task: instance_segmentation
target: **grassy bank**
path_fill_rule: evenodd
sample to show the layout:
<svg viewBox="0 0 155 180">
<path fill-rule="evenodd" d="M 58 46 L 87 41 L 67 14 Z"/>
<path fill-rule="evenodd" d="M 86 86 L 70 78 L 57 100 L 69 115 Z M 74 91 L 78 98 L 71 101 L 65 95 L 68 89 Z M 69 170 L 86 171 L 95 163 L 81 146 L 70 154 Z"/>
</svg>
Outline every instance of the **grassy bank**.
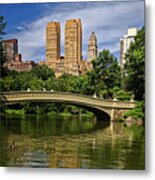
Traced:
<svg viewBox="0 0 155 180">
<path fill-rule="evenodd" d="M 80 112 L 76 114 L 72 113 L 73 112 L 69 112 L 63 111 L 65 112 L 58 112 L 52 111 L 46 114 L 49 115 L 57 115 L 69 117 L 69 116 L 78 115 L 82 117 L 86 117 L 93 118 L 94 116 L 95 115 L 91 112 L 85 111 L 87 112 Z M 21 115 L 32 114 L 30 113 L 26 113 L 24 109 L 17 109 L 19 110 L 13 109 L 5 109 L 3 113 L 5 114 L 12 115 Z M 36 113 L 36 115 L 42 115 L 45 113 Z"/>
<path fill-rule="evenodd" d="M 26 112 L 22 109 L 18 110 L 11 109 L 8 109 L 4 110 L 4 113 L 10 115 L 24 115 L 25 113 Z"/>
</svg>

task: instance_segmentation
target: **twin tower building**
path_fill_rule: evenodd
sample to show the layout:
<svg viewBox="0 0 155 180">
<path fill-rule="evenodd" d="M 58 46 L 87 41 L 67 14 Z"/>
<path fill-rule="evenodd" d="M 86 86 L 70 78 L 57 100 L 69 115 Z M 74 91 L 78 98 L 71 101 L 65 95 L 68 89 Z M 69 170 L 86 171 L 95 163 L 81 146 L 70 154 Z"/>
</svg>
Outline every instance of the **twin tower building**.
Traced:
<svg viewBox="0 0 155 180">
<path fill-rule="evenodd" d="M 50 22 L 47 24 L 46 31 L 46 62 L 47 66 L 53 69 L 55 73 L 56 77 L 58 77 L 62 75 L 63 74 L 68 74 L 77 75 L 83 74 L 90 70 L 92 67 L 91 61 L 97 57 L 97 39 L 93 31 L 92 35 L 89 40 L 88 47 L 87 61 L 83 60 L 82 53 L 82 26 L 81 19 L 70 19 L 72 20 L 67 20 L 65 26 L 65 31 L 64 52 L 64 57 L 60 55 L 61 50 L 61 46 L 60 41 L 61 43 L 60 37 L 61 33 L 60 32 L 60 23 L 58 22 Z"/>
</svg>

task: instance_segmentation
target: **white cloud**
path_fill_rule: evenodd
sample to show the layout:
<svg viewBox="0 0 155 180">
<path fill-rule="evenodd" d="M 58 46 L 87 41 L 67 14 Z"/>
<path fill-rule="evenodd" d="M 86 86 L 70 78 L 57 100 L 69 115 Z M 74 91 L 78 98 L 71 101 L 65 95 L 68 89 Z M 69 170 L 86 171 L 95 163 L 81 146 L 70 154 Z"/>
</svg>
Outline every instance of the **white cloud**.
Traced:
<svg viewBox="0 0 155 180">
<path fill-rule="evenodd" d="M 22 55 L 24 60 L 32 59 L 38 61 L 45 58 L 45 52 L 44 54 L 40 52 L 40 49 L 45 49 L 45 34 L 46 26 L 47 22 L 54 21 L 60 21 L 61 25 L 61 41 L 62 47 L 64 44 L 64 34 L 65 20 L 73 18 L 81 18 L 82 22 L 83 32 L 83 44 L 87 44 L 92 31 L 95 31 L 97 38 L 98 42 L 106 45 L 107 41 L 112 43 L 108 46 L 104 47 L 99 47 L 99 49 L 103 48 L 110 49 L 112 53 L 119 50 L 119 40 L 122 35 L 126 33 L 127 28 L 133 26 L 138 26 L 143 23 L 144 17 L 144 1 L 138 1 L 136 2 L 106 2 L 98 3 L 96 2 L 92 4 L 90 3 L 73 3 L 69 4 L 63 3 L 54 8 L 50 4 L 46 4 L 43 16 L 37 20 L 29 24 L 25 25 L 25 29 L 22 29 L 20 23 L 17 29 L 21 31 L 19 31 L 10 35 L 10 37 L 18 38 L 19 42 L 19 50 Z M 86 54 L 86 49 L 83 49 L 84 57 Z"/>
<path fill-rule="evenodd" d="M 17 26 L 16 30 L 17 29 L 19 31 L 21 31 L 25 29 L 23 26 Z"/>
</svg>

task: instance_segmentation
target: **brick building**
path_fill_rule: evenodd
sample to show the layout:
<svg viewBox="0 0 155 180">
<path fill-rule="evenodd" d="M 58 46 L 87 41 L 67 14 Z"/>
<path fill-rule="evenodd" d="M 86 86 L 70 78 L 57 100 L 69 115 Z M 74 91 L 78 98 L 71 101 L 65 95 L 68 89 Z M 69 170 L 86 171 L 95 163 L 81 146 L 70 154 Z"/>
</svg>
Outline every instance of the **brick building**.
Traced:
<svg viewBox="0 0 155 180">
<path fill-rule="evenodd" d="M 15 71 L 21 72 L 26 71 L 30 71 L 35 65 L 36 64 L 32 61 L 30 61 L 22 62 L 22 55 L 20 54 L 18 54 L 18 40 L 16 39 L 9 39 L 7 40 L 3 40 L 2 43 L 4 50 L 4 51 L 6 55 L 6 61 L 4 65 L 6 68 L 12 71 L 14 70 Z"/>
<path fill-rule="evenodd" d="M 18 50 L 18 40 L 16 39 L 7 39 L 9 40 L 4 40 L 2 41 L 4 49 L 6 55 L 6 59 L 7 63 L 14 63 L 16 59 L 17 62 L 18 60 L 17 58 L 19 57 Z"/>
</svg>

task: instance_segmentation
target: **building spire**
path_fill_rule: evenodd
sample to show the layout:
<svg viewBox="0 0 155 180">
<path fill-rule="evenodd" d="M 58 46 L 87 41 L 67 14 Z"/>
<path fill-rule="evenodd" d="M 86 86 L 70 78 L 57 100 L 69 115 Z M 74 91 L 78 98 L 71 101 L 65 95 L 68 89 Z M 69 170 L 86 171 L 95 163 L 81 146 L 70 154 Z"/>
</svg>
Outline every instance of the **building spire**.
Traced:
<svg viewBox="0 0 155 180">
<path fill-rule="evenodd" d="M 90 63 L 93 59 L 94 61 L 97 57 L 97 39 L 95 33 L 96 32 L 92 32 L 92 33 L 89 39 L 88 48 L 88 54 L 87 59 Z"/>
</svg>

